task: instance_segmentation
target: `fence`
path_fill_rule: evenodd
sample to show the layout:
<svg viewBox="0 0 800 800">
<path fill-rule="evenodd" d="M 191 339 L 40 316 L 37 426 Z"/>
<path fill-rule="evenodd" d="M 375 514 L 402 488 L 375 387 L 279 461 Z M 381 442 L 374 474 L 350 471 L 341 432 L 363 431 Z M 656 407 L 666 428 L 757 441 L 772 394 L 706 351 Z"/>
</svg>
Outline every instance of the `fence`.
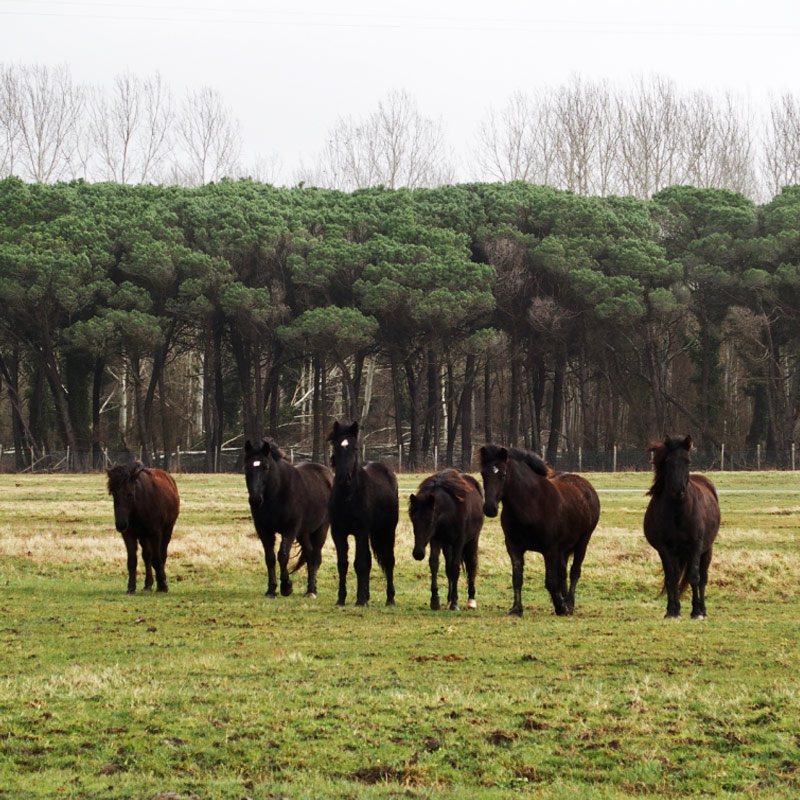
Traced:
<svg viewBox="0 0 800 800">
<path fill-rule="evenodd" d="M 76 456 L 68 450 L 44 452 L 25 451 L 17 459 L 17 453 L 0 445 L 0 473 L 38 473 L 102 471 L 113 464 L 130 461 L 143 456 L 141 450 L 129 451 L 103 449 L 94 455 L 87 453 Z M 765 450 L 759 446 L 753 450 L 728 450 L 725 445 L 709 450 L 695 450 L 692 455 L 692 468 L 697 471 L 796 470 L 798 465 L 796 449 L 794 443 L 788 452 Z M 650 471 L 651 467 L 648 453 L 640 449 L 627 449 L 614 447 L 608 450 L 592 451 L 581 449 L 560 451 L 551 465 L 563 471 L 586 472 Z M 209 471 L 206 451 L 182 451 L 178 449 L 168 454 L 158 453 L 153 456 L 153 464 L 180 473 L 201 473 Z M 382 461 L 399 472 L 409 471 L 407 458 L 396 447 L 388 446 L 366 449 L 363 453 L 364 459 Z M 216 472 L 239 472 L 242 467 L 241 448 L 224 448 L 219 457 Z M 432 456 L 424 459 L 413 472 L 426 473 L 448 466 L 442 454 L 437 452 Z M 292 461 L 311 461 L 311 453 L 303 447 L 287 447 L 283 449 Z M 461 465 L 461 452 L 454 453 L 453 465 Z"/>
</svg>

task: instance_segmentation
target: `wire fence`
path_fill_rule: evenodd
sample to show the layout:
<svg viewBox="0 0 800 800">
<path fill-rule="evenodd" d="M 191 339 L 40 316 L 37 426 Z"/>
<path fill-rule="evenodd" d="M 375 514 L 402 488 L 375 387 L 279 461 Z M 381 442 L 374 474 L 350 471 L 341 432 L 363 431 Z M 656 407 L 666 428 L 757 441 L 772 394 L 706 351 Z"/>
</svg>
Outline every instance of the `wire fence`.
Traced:
<svg viewBox="0 0 800 800">
<path fill-rule="evenodd" d="M 144 456 L 142 450 L 114 450 L 105 448 L 89 453 L 72 453 L 68 450 L 41 452 L 32 450 L 20 452 L 0 446 L 0 473 L 59 473 L 103 471 L 116 463 L 125 463 Z M 729 450 L 723 445 L 717 448 L 695 450 L 692 455 L 692 468 L 697 471 L 796 470 L 798 465 L 795 445 L 786 451 L 769 450 L 759 447 L 749 450 Z M 603 451 L 578 449 L 560 451 L 550 464 L 558 470 L 576 472 L 622 472 L 651 470 L 649 454 L 643 450 L 614 447 Z M 178 449 L 169 453 L 154 453 L 151 458 L 151 464 L 177 473 L 238 472 L 242 471 L 242 449 L 224 447 L 214 460 L 204 451 L 182 451 Z M 382 461 L 398 472 L 430 473 L 448 466 L 461 466 L 461 451 L 455 451 L 451 460 L 438 451 L 412 465 L 405 453 L 390 444 L 382 447 L 365 448 L 362 452 L 363 460 Z M 291 462 L 311 461 L 312 452 L 299 446 L 283 448 Z M 474 458 L 470 458 L 471 469 L 477 470 Z"/>
</svg>

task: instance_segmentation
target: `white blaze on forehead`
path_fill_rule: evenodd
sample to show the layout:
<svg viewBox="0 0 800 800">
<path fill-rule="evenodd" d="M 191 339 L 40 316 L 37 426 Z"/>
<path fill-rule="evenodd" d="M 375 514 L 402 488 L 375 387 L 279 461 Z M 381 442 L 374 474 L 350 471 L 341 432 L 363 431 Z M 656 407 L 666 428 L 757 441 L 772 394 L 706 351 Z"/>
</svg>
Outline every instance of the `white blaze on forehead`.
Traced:
<svg viewBox="0 0 800 800">
<path fill-rule="evenodd" d="M 261 461 L 259 460 L 257 460 L 252 463 L 253 468 L 254 467 L 257 467 L 261 465 Z"/>
<path fill-rule="evenodd" d="M 349 446 L 349 442 L 347 439 L 343 439 L 340 444 L 341 447 L 345 448 Z"/>
<path fill-rule="evenodd" d="M 499 468 L 496 466 L 494 466 L 493 465 L 492 470 L 494 474 L 498 474 L 499 472 Z"/>
</svg>

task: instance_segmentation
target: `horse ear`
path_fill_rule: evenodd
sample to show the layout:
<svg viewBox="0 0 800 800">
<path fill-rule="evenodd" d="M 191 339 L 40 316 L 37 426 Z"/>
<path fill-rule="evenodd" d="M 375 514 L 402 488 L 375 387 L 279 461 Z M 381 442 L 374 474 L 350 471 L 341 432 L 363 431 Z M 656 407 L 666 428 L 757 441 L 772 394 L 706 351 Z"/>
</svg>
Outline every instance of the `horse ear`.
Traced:
<svg viewBox="0 0 800 800">
<path fill-rule="evenodd" d="M 130 474 L 130 479 L 135 480 L 144 469 L 144 465 L 140 460 L 136 460 Z"/>
<path fill-rule="evenodd" d="M 413 493 L 409 496 L 409 507 L 413 506 L 415 504 L 417 500 L 417 496 Z"/>
<path fill-rule="evenodd" d="M 503 447 L 501 447 L 499 451 L 499 456 L 501 460 L 506 461 L 508 460 L 508 452 L 507 448 Z"/>
<path fill-rule="evenodd" d="M 482 466 L 485 463 L 487 451 L 485 446 L 481 446 L 478 450 L 476 455 L 478 463 Z"/>
<path fill-rule="evenodd" d="M 354 421 L 351 426 L 352 435 L 357 437 L 359 430 L 359 425 L 357 421 Z"/>
<path fill-rule="evenodd" d="M 334 434 L 338 434 L 339 431 L 341 426 L 340 425 L 338 421 L 339 420 L 335 420 L 333 424 L 333 429 Z"/>
<path fill-rule="evenodd" d="M 270 453 L 275 461 L 282 459 L 283 454 L 275 441 L 271 439 L 265 441 L 266 452 Z"/>
<path fill-rule="evenodd" d="M 683 441 L 683 445 L 687 451 L 691 450 L 693 446 L 693 440 L 691 436 L 692 435 L 687 435 Z"/>
<path fill-rule="evenodd" d="M 249 439 L 245 441 L 244 449 L 245 453 L 249 455 L 252 452 L 253 448 L 250 440 Z"/>
</svg>

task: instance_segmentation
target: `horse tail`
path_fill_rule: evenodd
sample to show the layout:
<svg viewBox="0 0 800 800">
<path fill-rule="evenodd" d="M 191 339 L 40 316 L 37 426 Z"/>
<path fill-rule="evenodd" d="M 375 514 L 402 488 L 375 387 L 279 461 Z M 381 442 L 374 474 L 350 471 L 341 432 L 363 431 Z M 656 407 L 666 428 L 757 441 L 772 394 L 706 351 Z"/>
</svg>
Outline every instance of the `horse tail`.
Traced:
<svg viewBox="0 0 800 800">
<path fill-rule="evenodd" d="M 393 537 L 386 537 L 376 534 L 370 530 L 369 538 L 372 551 L 382 571 L 386 574 L 387 567 L 393 564 L 394 544 Z"/>
<path fill-rule="evenodd" d="M 690 581 L 688 571 L 688 564 L 682 564 L 678 584 L 678 596 L 682 598 L 690 584 Z M 667 593 L 666 578 L 662 584 L 659 596 L 663 596 Z"/>
<path fill-rule="evenodd" d="M 296 562 L 289 569 L 289 573 L 292 574 L 298 571 L 301 567 L 305 565 L 307 561 L 307 556 L 300 543 L 295 540 L 292 544 L 290 555 L 290 558 L 297 557 Z"/>
</svg>

